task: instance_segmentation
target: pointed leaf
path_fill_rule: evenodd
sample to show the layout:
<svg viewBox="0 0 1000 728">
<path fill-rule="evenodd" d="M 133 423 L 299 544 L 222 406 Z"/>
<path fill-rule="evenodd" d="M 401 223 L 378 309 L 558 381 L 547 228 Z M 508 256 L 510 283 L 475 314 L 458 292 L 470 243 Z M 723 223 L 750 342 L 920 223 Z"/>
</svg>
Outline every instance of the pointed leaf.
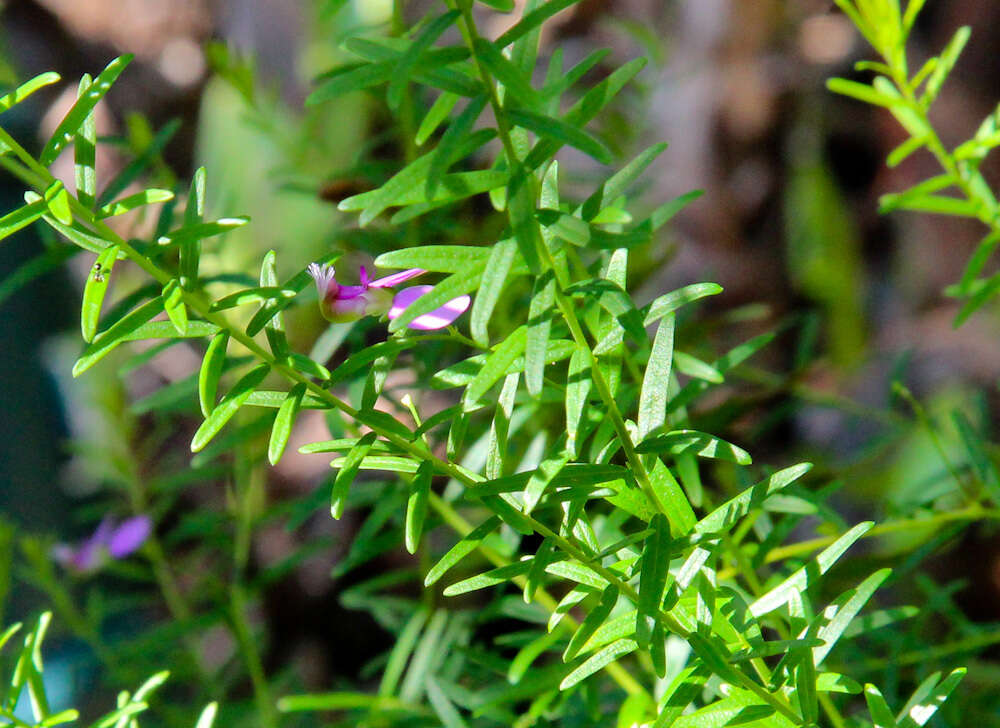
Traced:
<svg viewBox="0 0 1000 728">
<path fill-rule="evenodd" d="M 198 384 L 199 402 L 203 416 L 207 418 L 215 407 L 215 401 L 219 381 L 225 362 L 229 336 L 228 331 L 223 330 L 216 334 L 208 346 L 199 371 Z"/>
<path fill-rule="evenodd" d="M 88 342 L 92 342 L 96 333 L 104 300 L 110 281 L 110 276 L 118 254 L 118 246 L 111 245 L 99 254 L 87 278 L 82 299 L 81 314 L 81 329 L 84 340 Z"/>
<path fill-rule="evenodd" d="M 75 378 L 86 371 L 110 353 L 132 333 L 163 310 L 163 300 L 160 296 L 141 305 L 116 322 L 109 328 L 96 337 L 85 349 L 83 353 L 73 366 L 72 374 Z"/>
<path fill-rule="evenodd" d="M 278 410 L 272 427 L 268 450 L 268 459 L 271 465 L 276 465 L 280 460 L 286 447 L 297 415 L 307 388 L 304 383 L 299 383 L 292 388 Z"/>
<path fill-rule="evenodd" d="M 623 639 L 615 642 L 596 653 L 567 675 L 560 684 L 559 690 L 567 690 L 601 669 L 636 650 L 639 645 L 632 639 Z"/>
<path fill-rule="evenodd" d="M 52 164 L 65 146 L 71 142 L 94 108 L 104 96 L 121 73 L 134 57 L 130 53 L 115 59 L 98 75 L 83 94 L 79 98 L 57 127 L 55 131 L 39 155 L 39 162 L 46 167 Z"/>
<path fill-rule="evenodd" d="M 211 440 L 239 410 L 254 391 L 263 381 L 271 369 L 268 364 L 261 364 L 242 377 L 210 413 L 195 433 L 191 443 L 191 452 L 200 452 Z"/>
<path fill-rule="evenodd" d="M 412 554 L 416 553 L 421 541 L 428 505 L 428 500 L 433 472 L 433 468 L 430 461 L 424 461 L 420 465 L 410 487 L 405 520 L 405 544 L 408 552 Z"/>
<path fill-rule="evenodd" d="M 756 618 L 773 611 L 787 603 L 794 593 L 802 592 L 810 586 L 813 579 L 825 574 L 841 555 L 873 526 L 873 522 L 863 522 L 854 527 L 821 552 L 811 561 L 796 571 L 781 583 L 759 598 L 749 606 L 750 613 Z"/>
<path fill-rule="evenodd" d="M 377 436 L 375 432 L 369 432 L 360 439 L 344 460 L 336 477 L 331 495 L 331 514 L 334 518 L 339 520 L 343 514 L 350 486 Z"/>
<path fill-rule="evenodd" d="M 668 392 L 673 356 L 674 330 L 674 314 L 668 314 L 661 320 L 655 336 L 650 356 L 645 371 L 640 394 L 637 426 L 639 438 L 644 438 L 652 431 L 662 426 L 665 421 Z"/>
<path fill-rule="evenodd" d="M 443 575 L 460 561 L 475 550 L 489 534 L 498 528 L 501 522 L 497 516 L 491 516 L 459 541 L 429 570 L 424 580 L 424 586 L 430 586 L 438 581 Z"/>
</svg>

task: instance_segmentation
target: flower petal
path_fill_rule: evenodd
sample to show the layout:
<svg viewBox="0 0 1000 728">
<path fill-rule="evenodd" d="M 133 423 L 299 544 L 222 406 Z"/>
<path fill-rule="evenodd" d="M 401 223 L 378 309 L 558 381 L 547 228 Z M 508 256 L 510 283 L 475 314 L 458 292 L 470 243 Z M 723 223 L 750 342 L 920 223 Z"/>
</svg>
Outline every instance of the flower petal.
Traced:
<svg viewBox="0 0 1000 728">
<path fill-rule="evenodd" d="M 443 328 L 449 325 L 470 306 L 471 299 L 467 294 L 451 300 L 440 307 L 428 313 L 420 315 L 408 324 L 408 328 L 418 330 L 433 330 Z M 387 314 L 390 319 L 394 319 L 401 315 L 406 309 L 424 295 L 434 289 L 431 285 L 422 285 L 405 288 L 395 296 L 392 307 Z"/>
<path fill-rule="evenodd" d="M 342 285 L 340 286 L 335 298 L 338 300 L 349 300 L 361 296 L 368 288 L 364 286 Z"/>
<path fill-rule="evenodd" d="M 141 515 L 126 520 L 114 530 L 107 541 L 108 551 L 114 559 L 121 559 L 135 551 L 146 541 L 152 530 L 152 522 L 149 516 Z"/>
<path fill-rule="evenodd" d="M 412 278 L 426 273 L 424 269 L 415 268 L 396 273 L 371 281 L 368 285 L 371 287 L 383 288 L 381 287 L 394 287 Z"/>
</svg>

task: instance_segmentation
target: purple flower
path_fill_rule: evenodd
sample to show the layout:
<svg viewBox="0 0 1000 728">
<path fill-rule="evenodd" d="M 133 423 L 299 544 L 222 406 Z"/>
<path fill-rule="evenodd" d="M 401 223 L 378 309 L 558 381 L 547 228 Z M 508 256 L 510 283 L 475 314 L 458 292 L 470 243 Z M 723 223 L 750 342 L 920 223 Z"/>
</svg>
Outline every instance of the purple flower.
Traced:
<svg viewBox="0 0 1000 728">
<path fill-rule="evenodd" d="M 322 265 L 313 262 L 306 269 L 316 283 L 322 316 L 332 322 L 348 322 L 357 320 L 366 315 L 380 316 L 386 314 L 391 319 L 398 317 L 409 306 L 434 287 L 426 285 L 409 287 L 392 296 L 388 289 L 426 272 L 422 269 L 411 269 L 370 281 L 365 266 L 360 267 L 359 274 L 360 285 L 341 285 L 336 281 L 334 268 L 328 264 Z M 430 330 L 439 329 L 449 325 L 470 306 L 471 300 L 469 296 L 463 295 L 428 313 L 417 317 L 407 327 L 418 330 Z"/>
<path fill-rule="evenodd" d="M 80 572 L 89 572 L 97 569 L 105 561 L 107 556 L 117 560 L 122 559 L 139 549 L 149 536 L 152 530 L 152 522 L 148 515 L 140 515 L 127 519 L 116 526 L 110 515 L 105 517 L 91 536 L 75 547 L 65 544 L 58 544 L 53 551 L 54 559 L 67 568 Z"/>
</svg>

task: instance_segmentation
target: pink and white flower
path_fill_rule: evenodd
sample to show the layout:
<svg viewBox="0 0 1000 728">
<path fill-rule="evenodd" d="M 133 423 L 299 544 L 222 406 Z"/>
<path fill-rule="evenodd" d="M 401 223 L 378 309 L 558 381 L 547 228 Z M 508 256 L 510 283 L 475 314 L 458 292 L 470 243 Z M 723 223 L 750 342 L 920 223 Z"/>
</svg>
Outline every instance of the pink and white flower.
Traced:
<svg viewBox="0 0 1000 728">
<path fill-rule="evenodd" d="M 327 264 L 311 263 L 306 270 L 316 283 L 321 313 L 328 321 L 340 323 L 354 321 L 368 315 L 380 316 L 385 314 L 391 319 L 395 319 L 417 300 L 434 288 L 426 285 L 408 287 L 393 295 L 389 289 L 426 272 L 417 268 L 406 270 L 370 281 L 366 268 L 362 266 L 359 271 L 360 285 L 342 285 L 337 282 L 334 268 Z M 463 295 L 428 313 L 420 315 L 408 324 L 408 328 L 418 330 L 434 330 L 448 326 L 469 307 L 471 300 L 468 295 Z"/>
</svg>

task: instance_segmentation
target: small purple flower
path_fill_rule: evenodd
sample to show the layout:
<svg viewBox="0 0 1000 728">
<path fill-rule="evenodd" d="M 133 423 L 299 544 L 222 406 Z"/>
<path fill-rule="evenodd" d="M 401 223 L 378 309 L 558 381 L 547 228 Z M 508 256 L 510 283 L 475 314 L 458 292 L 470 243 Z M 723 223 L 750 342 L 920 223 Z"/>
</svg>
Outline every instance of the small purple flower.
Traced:
<svg viewBox="0 0 1000 728">
<path fill-rule="evenodd" d="M 370 281 L 366 269 L 363 265 L 359 271 L 360 286 L 341 285 L 336 281 L 334 268 L 328 264 L 322 265 L 311 263 L 306 270 L 314 280 L 318 290 L 321 313 L 328 321 L 340 323 L 354 321 L 368 315 L 380 316 L 386 314 L 391 319 L 398 317 L 410 305 L 434 287 L 425 285 L 410 287 L 399 292 L 393 297 L 388 289 L 426 272 L 422 269 L 413 268 Z M 417 317 L 407 327 L 418 330 L 431 330 L 443 328 L 449 325 L 470 306 L 471 298 L 466 295 L 454 299 L 435 310 Z"/>
<path fill-rule="evenodd" d="M 139 549 L 149 536 L 152 530 L 152 522 L 148 515 L 140 515 L 127 519 L 117 526 L 109 515 L 105 517 L 91 536 L 75 547 L 65 544 L 57 544 L 53 550 L 54 559 L 65 567 L 78 572 L 89 572 L 98 569 L 108 556 L 116 560 L 122 559 Z"/>
</svg>

